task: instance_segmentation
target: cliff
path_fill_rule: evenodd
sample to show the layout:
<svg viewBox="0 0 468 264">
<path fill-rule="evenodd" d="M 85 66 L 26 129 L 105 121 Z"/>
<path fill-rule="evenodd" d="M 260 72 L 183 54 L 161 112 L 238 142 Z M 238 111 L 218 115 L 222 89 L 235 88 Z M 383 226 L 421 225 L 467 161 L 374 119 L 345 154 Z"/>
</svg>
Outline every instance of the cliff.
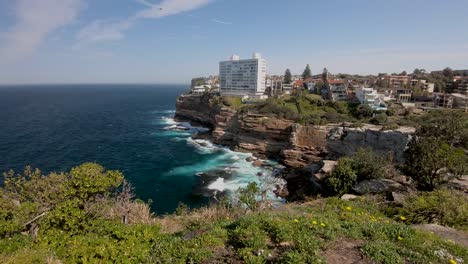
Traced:
<svg viewBox="0 0 468 264">
<path fill-rule="evenodd" d="M 275 159 L 289 167 L 303 167 L 324 159 L 335 159 L 342 156 L 350 155 L 360 148 L 370 148 L 379 153 L 385 154 L 389 152 L 393 152 L 395 161 L 401 162 L 403 158 L 403 152 L 414 130 L 413 128 L 404 128 L 388 131 L 382 131 L 380 126 L 367 125 L 361 128 L 354 128 L 344 125 L 333 124 L 324 126 L 301 125 L 287 119 L 279 119 L 272 115 L 250 113 L 249 111 L 236 111 L 222 104 L 219 97 L 214 94 L 205 94 L 203 95 L 183 95 L 178 98 L 175 116 L 177 120 L 194 122 L 208 126 L 212 129 L 211 136 L 214 143 L 228 146 L 237 151 L 253 153 L 258 156 Z"/>
</svg>

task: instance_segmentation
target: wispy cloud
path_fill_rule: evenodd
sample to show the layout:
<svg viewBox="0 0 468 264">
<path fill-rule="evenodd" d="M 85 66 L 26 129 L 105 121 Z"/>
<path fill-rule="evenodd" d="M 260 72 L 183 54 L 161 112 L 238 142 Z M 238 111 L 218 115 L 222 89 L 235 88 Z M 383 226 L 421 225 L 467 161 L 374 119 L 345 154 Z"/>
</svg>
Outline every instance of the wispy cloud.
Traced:
<svg viewBox="0 0 468 264">
<path fill-rule="evenodd" d="M 234 23 L 230 22 L 217 19 L 211 19 L 212 22 L 225 25 L 231 25 Z"/>
<path fill-rule="evenodd" d="M 116 22 L 97 20 L 91 23 L 83 28 L 76 34 L 76 38 L 77 42 L 73 47 L 73 49 L 78 49 L 85 45 L 103 41 L 114 40 L 118 40 L 124 38 L 123 32 L 132 26 L 133 21 L 129 20 Z"/>
<path fill-rule="evenodd" d="M 32 54 L 41 45 L 48 35 L 56 30 L 73 22 L 78 15 L 80 10 L 83 6 L 83 0 L 43 0 L 39 1 L 23 0 L 18 0 L 14 9 L 16 20 L 15 24 L 4 33 L 0 35 L 1 42 L 0 47 L 0 56 L 3 62 L 10 62 L 19 60 Z"/>
<path fill-rule="evenodd" d="M 154 4 L 146 0 L 135 0 L 139 3 L 147 7 L 146 8 L 127 18 L 116 22 L 95 21 L 84 27 L 76 36 L 77 42 L 74 46 L 74 48 L 78 48 L 84 45 L 101 41 L 116 40 L 124 38 L 125 31 L 132 27 L 137 20 L 142 19 L 155 19 L 178 14 L 199 8 L 211 2 L 213 0 L 164 0 L 158 4 Z"/>
<path fill-rule="evenodd" d="M 367 48 L 359 50 L 360 53 L 367 54 L 377 54 L 388 53 L 401 51 L 404 49 L 400 48 Z"/>
</svg>

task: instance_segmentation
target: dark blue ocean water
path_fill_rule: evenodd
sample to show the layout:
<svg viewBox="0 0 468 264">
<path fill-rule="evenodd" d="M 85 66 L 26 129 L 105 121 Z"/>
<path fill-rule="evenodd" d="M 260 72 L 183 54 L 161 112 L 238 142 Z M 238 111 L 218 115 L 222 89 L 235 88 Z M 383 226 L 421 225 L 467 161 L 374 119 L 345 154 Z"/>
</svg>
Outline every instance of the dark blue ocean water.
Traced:
<svg viewBox="0 0 468 264">
<path fill-rule="evenodd" d="M 27 165 L 39 168 L 46 173 L 52 171 L 65 171 L 84 162 L 97 162 L 109 169 L 116 169 L 122 171 L 135 188 L 138 198 L 153 201 L 152 208 L 158 214 L 173 212 L 180 202 L 196 207 L 207 203 L 208 199 L 200 193 L 201 179 L 197 173 L 219 170 L 232 172 L 228 182 L 220 178 L 213 182 L 205 182 L 204 187 L 211 183 L 210 189 L 217 190 L 234 189 L 256 179 L 255 175 L 263 169 L 255 168 L 245 161 L 246 154 L 237 153 L 203 142 L 193 141 L 190 137 L 194 129 L 187 131 L 171 130 L 171 126 L 179 125 L 170 118 L 174 115 L 176 97 L 185 90 L 187 86 L 167 85 L 45 85 L 41 86 L 0 86 L 0 171 L 14 170 L 20 171 Z"/>
</svg>

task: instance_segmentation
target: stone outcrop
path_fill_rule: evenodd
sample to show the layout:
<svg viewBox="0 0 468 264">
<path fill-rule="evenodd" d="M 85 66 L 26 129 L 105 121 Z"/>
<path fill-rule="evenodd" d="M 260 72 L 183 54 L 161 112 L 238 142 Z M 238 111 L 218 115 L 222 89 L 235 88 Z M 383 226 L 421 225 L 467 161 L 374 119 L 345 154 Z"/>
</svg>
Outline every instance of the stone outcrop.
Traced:
<svg viewBox="0 0 468 264">
<path fill-rule="evenodd" d="M 327 144 L 329 152 L 331 158 L 338 158 L 336 157 L 351 155 L 356 152 L 360 148 L 371 148 L 376 152 L 384 155 L 390 152 L 393 154 L 395 161 L 399 162 L 403 162 L 403 152 L 416 129 L 409 127 L 402 127 L 396 130 L 382 131 L 380 126 L 366 125 L 364 127 L 360 128 L 345 127 L 339 126 L 330 129 L 327 140 Z"/>
<path fill-rule="evenodd" d="M 203 125 L 211 128 L 215 127 L 217 122 L 215 118 L 219 110 L 214 104 L 213 100 L 213 96 L 211 94 L 199 95 L 185 95 L 185 94 L 178 97 L 176 103 L 176 108 L 175 119 L 182 121 L 187 121 Z"/>
<path fill-rule="evenodd" d="M 342 156 L 351 155 L 360 148 L 370 148 L 381 154 L 393 153 L 395 160 L 399 162 L 403 161 L 403 152 L 414 131 L 414 128 L 401 128 L 389 131 L 382 131 L 380 126 L 367 125 L 361 128 L 353 128 L 348 125 L 337 124 L 324 126 L 301 125 L 287 119 L 279 119 L 272 115 L 251 113 L 247 111 L 236 111 L 223 105 L 219 96 L 214 93 L 207 93 L 202 95 L 183 95 L 178 98 L 177 103 L 176 119 L 201 124 L 211 128 L 211 138 L 214 143 L 228 146 L 237 151 L 250 152 L 257 156 L 271 158 L 279 161 L 289 167 L 300 168 L 325 159 L 336 159 Z"/>
<path fill-rule="evenodd" d="M 386 179 L 374 179 L 372 180 L 367 180 L 360 182 L 355 186 L 353 187 L 353 191 L 354 191 L 359 194 L 372 194 L 390 192 L 402 191 L 405 190 L 404 186 L 392 180 Z"/>
</svg>

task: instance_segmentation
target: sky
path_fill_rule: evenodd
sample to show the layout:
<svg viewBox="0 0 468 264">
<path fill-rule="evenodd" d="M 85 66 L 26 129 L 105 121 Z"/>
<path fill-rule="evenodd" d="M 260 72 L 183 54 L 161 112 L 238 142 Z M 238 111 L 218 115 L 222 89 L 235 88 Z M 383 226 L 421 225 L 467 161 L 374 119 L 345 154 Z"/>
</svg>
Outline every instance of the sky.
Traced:
<svg viewBox="0 0 468 264">
<path fill-rule="evenodd" d="M 462 0 L 281 0 L 0 0 L 0 84 L 89 83 L 164 83 L 187 84 L 192 77 L 214 75 L 218 73 L 219 61 L 226 60 L 234 53 L 244 58 L 251 57 L 253 52 L 260 52 L 268 62 L 268 74 L 281 74 L 289 67 L 293 74 L 301 74 L 306 64 L 310 64 L 313 73 L 319 73 L 325 67 L 332 73 L 376 74 L 382 72 L 412 72 L 414 68 L 437 70 L 448 66 L 454 69 L 468 69 L 468 0 Z"/>
</svg>

